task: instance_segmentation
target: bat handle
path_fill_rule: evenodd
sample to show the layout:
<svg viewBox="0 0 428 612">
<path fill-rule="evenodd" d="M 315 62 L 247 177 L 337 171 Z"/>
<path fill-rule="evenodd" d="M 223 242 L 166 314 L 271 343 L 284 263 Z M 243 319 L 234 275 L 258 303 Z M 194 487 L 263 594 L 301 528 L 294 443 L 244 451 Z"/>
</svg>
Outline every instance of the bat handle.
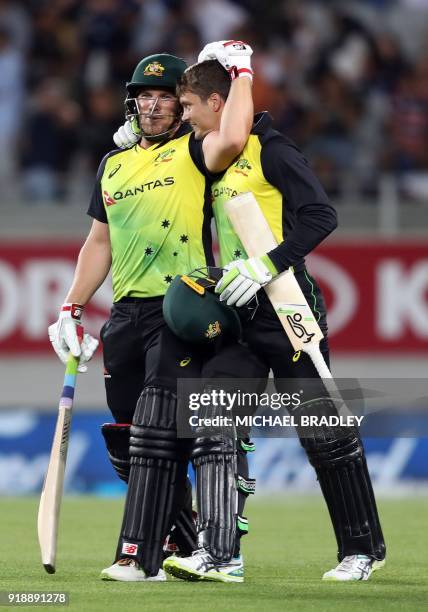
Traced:
<svg viewBox="0 0 428 612">
<path fill-rule="evenodd" d="M 319 375 L 323 379 L 332 379 L 333 377 L 329 369 L 319 348 L 319 344 L 309 344 L 304 349 L 311 359 Z"/>
<path fill-rule="evenodd" d="M 319 375 L 323 379 L 323 383 L 329 395 L 333 400 L 340 415 L 347 416 L 352 414 L 344 402 L 342 398 L 339 390 L 329 369 L 319 348 L 319 343 L 306 346 L 305 351 L 310 357 Z"/>
</svg>

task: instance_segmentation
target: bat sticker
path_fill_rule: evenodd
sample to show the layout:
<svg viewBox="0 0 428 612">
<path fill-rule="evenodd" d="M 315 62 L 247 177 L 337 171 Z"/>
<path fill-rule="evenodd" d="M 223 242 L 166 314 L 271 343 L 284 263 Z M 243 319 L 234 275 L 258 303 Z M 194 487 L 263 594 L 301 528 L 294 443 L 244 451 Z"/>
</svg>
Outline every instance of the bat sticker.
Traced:
<svg viewBox="0 0 428 612">
<path fill-rule="evenodd" d="M 291 327 L 294 333 L 298 338 L 302 339 L 305 344 L 310 342 L 315 334 L 313 333 L 309 333 L 301 322 L 302 320 L 302 315 L 299 313 L 295 313 L 293 316 L 287 315 L 287 320 Z"/>
</svg>

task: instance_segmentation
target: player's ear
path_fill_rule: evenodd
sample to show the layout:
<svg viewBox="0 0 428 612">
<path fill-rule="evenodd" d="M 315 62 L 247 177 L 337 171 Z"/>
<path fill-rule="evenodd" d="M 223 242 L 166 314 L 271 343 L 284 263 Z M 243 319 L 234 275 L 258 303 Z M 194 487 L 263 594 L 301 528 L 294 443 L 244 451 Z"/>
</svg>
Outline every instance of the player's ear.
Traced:
<svg viewBox="0 0 428 612">
<path fill-rule="evenodd" d="M 208 100 L 208 104 L 212 111 L 217 112 L 221 109 L 223 101 L 222 100 L 221 96 L 217 93 L 213 93 L 209 96 Z"/>
</svg>

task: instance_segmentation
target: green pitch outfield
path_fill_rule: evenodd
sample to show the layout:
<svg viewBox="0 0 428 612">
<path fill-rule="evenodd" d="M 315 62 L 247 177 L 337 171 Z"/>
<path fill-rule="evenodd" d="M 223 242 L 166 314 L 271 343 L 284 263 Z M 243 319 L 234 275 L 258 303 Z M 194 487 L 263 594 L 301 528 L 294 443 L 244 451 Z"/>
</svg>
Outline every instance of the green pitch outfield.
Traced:
<svg viewBox="0 0 428 612">
<path fill-rule="evenodd" d="M 349 584 L 321 583 L 321 574 L 335 565 L 335 546 L 326 510 L 318 497 L 291 499 L 250 500 L 248 511 L 251 533 L 244 540 L 243 550 L 246 562 L 246 583 L 240 584 L 190 583 L 174 580 L 163 583 L 128 583 L 104 582 L 99 579 L 99 571 L 111 563 L 122 512 L 122 501 L 82 497 L 64 499 L 61 520 L 56 575 L 46 575 L 40 561 L 36 530 L 38 499 L 4 498 L 0 501 L 1 546 L 0 575 L 0 591 L 67 591 L 70 597 L 69 610 L 121 612 L 142 611 L 212 612 L 255 611 L 266 612 L 283 610 L 327 612 L 344 611 L 361 612 L 382 610 L 406 612 L 426 609 L 428 598 L 428 549 L 427 532 L 428 498 L 381 500 L 379 505 L 388 549 L 387 566 L 374 574 L 370 581 Z"/>
</svg>

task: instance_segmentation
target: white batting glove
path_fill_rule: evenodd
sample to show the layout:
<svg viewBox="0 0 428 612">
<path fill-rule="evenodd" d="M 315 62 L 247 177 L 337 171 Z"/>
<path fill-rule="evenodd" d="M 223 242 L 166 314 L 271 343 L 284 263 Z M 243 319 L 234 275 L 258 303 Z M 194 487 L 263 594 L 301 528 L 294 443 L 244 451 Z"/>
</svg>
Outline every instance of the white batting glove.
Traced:
<svg viewBox="0 0 428 612">
<path fill-rule="evenodd" d="M 225 268 L 222 279 L 216 285 L 215 292 L 220 295 L 220 302 L 226 301 L 227 305 L 241 307 L 248 303 L 256 294 L 260 288 L 264 286 L 272 280 L 278 273 L 273 263 L 267 255 L 264 256 L 230 262 Z"/>
<path fill-rule="evenodd" d="M 82 342 L 80 343 L 78 335 L 78 327 L 81 327 L 81 318 L 83 311 L 83 306 L 76 304 L 66 303 L 62 306 L 57 322 L 48 327 L 49 338 L 56 353 L 61 361 L 66 364 L 70 352 L 76 357 L 80 357 L 78 371 L 82 373 L 87 372 L 87 366 L 83 365 L 90 360 L 98 347 L 99 341 L 87 333 L 83 334 Z"/>
<path fill-rule="evenodd" d="M 134 131 L 132 127 L 131 123 L 128 119 L 117 131 L 113 136 L 113 139 L 117 147 L 121 149 L 125 149 L 129 148 L 138 142 L 141 138 L 141 134 L 137 135 Z"/>
<path fill-rule="evenodd" d="M 253 71 L 251 65 L 251 56 L 253 52 L 252 48 L 245 42 L 233 40 L 226 40 L 207 44 L 198 56 L 198 62 L 216 59 L 229 73 L 232 79 L 239 77 L 245 77 L 253 79 Z"/>
</svg>

